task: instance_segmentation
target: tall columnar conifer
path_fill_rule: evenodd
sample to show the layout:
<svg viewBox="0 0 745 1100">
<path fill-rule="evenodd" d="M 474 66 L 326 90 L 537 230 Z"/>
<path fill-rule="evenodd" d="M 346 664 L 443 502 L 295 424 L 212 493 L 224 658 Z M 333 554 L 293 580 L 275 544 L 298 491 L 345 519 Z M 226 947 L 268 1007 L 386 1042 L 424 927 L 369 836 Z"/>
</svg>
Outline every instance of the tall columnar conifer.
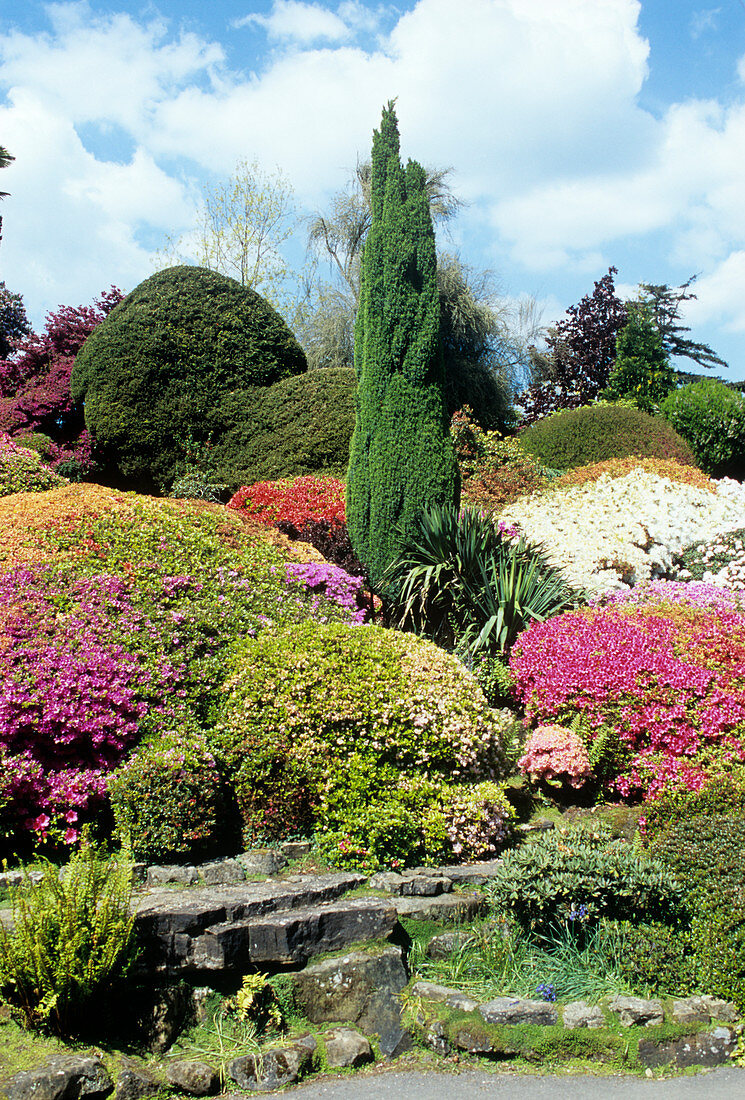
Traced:
<svg viewBox="0 0 745 1100">
<path fill-rule="evenodd" d="M 422 166 L 409 160 L 405 170 L 400 163 L 398 125 L 392 102 L 383 111 L 380 130 L 374 133 L 372 153 L 372 223 L 363 254 L 360 298 L 355 330 L 355 367 L 357 375 L 356 415 L 347 485 L 347 523 L 354 548 L 376 583 L 398 550 L 415 517 L 430 505 L 458 502 L 459 486 L 457 463 L 448 425 L 444 395 L 444 373 L 439 344 L 440 310 L 436 276 L 436 249 Z"/>
</svg>

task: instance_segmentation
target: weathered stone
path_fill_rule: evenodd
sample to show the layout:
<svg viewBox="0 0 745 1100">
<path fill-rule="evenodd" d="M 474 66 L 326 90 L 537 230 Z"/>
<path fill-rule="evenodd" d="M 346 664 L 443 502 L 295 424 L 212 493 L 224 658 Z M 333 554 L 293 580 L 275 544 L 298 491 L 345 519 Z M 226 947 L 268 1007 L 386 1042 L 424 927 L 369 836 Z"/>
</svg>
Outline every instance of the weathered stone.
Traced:
<svg viewBox="0 0 745 1100">
<path fill-rule="evenodd" d="M 296 861 L 308 857 L 311 852 L 311 845 L 309 841 L 285 841 L 280 846 L 283 856 L 289 861 Z"/>
<path fill-rule="evenodd" d="M 136 929 L 143 950 L 137 969 L 148 973 L 159 972 L 174 973 L 184 969 L 220 969 L 224 966 L 219 949 L 212 943 L 198 941 L 214 926 L 239 922 L 279 911 L 290 911 L 331 901 L 364 882 L 364 876 L 354 873 L 337 873 L 317 876 L 301 876 L 296 882 L 245 882 L 233 885 L 194 888 L 183 892 L 162 889 L 150 891 L 138 898 L 136 905 Z"/>
<path fill-rule="evenodd" d="M 186 887 L 191 886 L 198 882 L 199 878 L 196 866 L 184 865 L 152 865 L 147 868 L 146 883 L 147 887 L 155 887 L 167 885 L 178 885 Z"/>
<path fill-rule="evenodd" d="M 444 877 L 448 879 L 456 886 L 483 886 L 497 873 L 502 861 L 497 859 L 468 864 L 460 865 L 447 865 L 435 868 L 416 868 L 416 873 L 427 873 L 436 877 Z"/>
<path fill-rule="evenodd" d="M 246 871 L 244 865 L 236 859 L 225 859 L 200 865 L 197 869 L 200 881 L 207 885 L 219 885 L 243 882 L 246 878 Z"/>
<path fill-rule="evenodd" d="M 701 1066 L 710 1067 L 725 1064 L 737 1044 L 737 1035 L 735 1029 L 721 1024 L 711 1031 L 698 1033 L 673 1040 L 656 1041 L 651 1039 L 640 1039 L 638 1046 L 639 1061 L 644 1065 L 651 1068 L 670 1065 L 680 1068 L 692 1066 Z"/>
<path fill-rule="evenodd" d="M 356 1023 L 366 1035 L 378 1034 L 382 1054 L 392 1057 L 411 1044 L 411 1036 L 400 1027 L 401 1009 L 399 995 L 408 981 L 399 949 L 387 947 L 377 954 L 357 952 L 322 961 L 293 976 L 296 1002 L 309 1020 L 314 1023 L 335 1022 Z"/>
<path fill-rule="evenodd" d="M 240 1088 L 261 1092 L 271 1091 L 296 1082 L 303 1071 L 309 1068 L 312 1062 L 313 1052 L 308 1044 L 294 1043 L 284 1047 L 266 1051 L 257 1056 L 246 1055 L 233 1060 L 228 1066 L 227 1075 L 238 1084 Z"/>
<path fill-rule="evenodd" d="M 566 1004 L 563 1010 L 562 1019 L 564 1027 L 569 1029 L 586 1028 L 592 1029 L 605 1027 L 605 1018 L 599 1005 L 590 1006 L 585 1002 L 580 1000 Z"/>
<path fill-rule="evenodd" d="M 672 1006 L 672 1017 L 675 1022 L 682 1023 L 709 1023 L 711 1018 L 709 1010 L 702 997 L 694 995 L 684 998 L 674 1000 Z"/>
<path fill-rule="evenodd" d="M 733 1003 L 708 995 L 703 995 L 701 998 L 709 1013 L 711 1020 L 732 1023 L 736 1022 L 740 1019 L 740 1014 L 737 1008 Z"/>
<path fill-rule="evenodd" d="M 455 1009 L 466 1012 L 475 1011 L 479 1006 L 479 1002 L 469 997 L 456 989 L 424 981 L 417 981 L 411 988 L 411 994 L 424 1000 L 443 1003 Z"/>
<path fill-rule="evenodd" d="M 448 1039 L 446 1030 L 441 1021 L 437 1019 L 433 1019 L 425 1022 L 422 1027 L 421 1035 L 424 1042 L 433 1052 L 442 1056 L 448 1056 L 452 1051 L 452 1047 Z"/>
<path fill-rule="evenodd" d="M 404 876 L 394 872 L 378 872 L 371 876 L 368 882 L 368 887 L 373 890 L 378 890 L 391 895 L 400 895 L 402 892 L 402 887 L 405 881 Z"/>
<path fill-rule="evenodd" d="M 301 962 L 316 954 L 343 949 L 351 944 L 384 937 L 393 929 L 397 921 L 396 909 L 390 901 L 372 898 L 357 898 L 284 914 L 269 915 L 262 919 L 249 922 L 249 956 L 252 964 Z"/>
<path fill-rule="evenodd" d="M 2 1091 L 7 1100 L 66 1100 L 88 1098 L 103 1098 L 113 1091 L 113 1082 L 99 1058 L 70 1055 L 52 1059 L 42 1066 L 34 1070 L 17 1074 L 2 1085 Z"/>
<path fill-rule="evenodd" d="M 521 998 L 499 997 L 479 1007 L 479 1011 L 486 1022 L 493 1024 L 529 1024 L 546 1026 L 556 1024 L 558 1020 L 558 1013 L 556 1005 L 542 1001 L 535 1001 Z"/>
<path fill-rule="evenodd" d="M 115 1100 L 143 1100 L 147 1097 L 154 1097 L 160 1089 L 162 1083 L 151 1070 L 139 1063 L 129 1058 L 122 1058 L 117 1077 L 115 1093 Z"/>
<path fill-rule="evenodd" d="M 278 873 L 286 866 L 287 860 L 283 853 L 274 849 L 253 849 L 240 854 L 237 859 L 247 875 L 273 875 Z"/>
<path fill-rule="evenodd" d="M 608 1006 L 612 1012 L 618 1015 L 621 1025 L 626 1027 L 643 1025 L 649 1027 L 661 1024 L 665 1018 L 661 1000 L 647 1000 L 635 997 L 617 995 L 610 1000 Z"/>
<path fill-rule="evenodd" d="M 433 937 L 428 943 L 425 950 L 426 955 L 430 958 L 435 959 L 439 959 L 446 958 L 453 954 L 466 944 L 469 940 L 468 934 L 461 932 L 447 932 Z"/>
<path fill-rule="evenodd" d="M 451 892 L 453 884 L 451 880 L 442 876 L 420 875 L 404 876 L 401 891 L 401 896 L 424 897 L 431 897 Z"/>
<path fill-rule="evenodd" d="M 145 1035 L 145 1046 L 150 1051 L 160 1053 L 168 1049 L 176 1039 L 190 1017 L 192 1006 L 190 991 L 183 985 L 157 987 L 153 992 L 150 1009 L 143 1023 L 142 1029 Z"/>
<path fill-rule="evenodd" d="M 486 909 L 486 900 L 477 894 L 463 893 L 461 894 L 447 894 L 436 897 L 403 897 L 394 899 L 399 918 L 441 922 L 470 921 Z"/>
<path fill-rule="evenodd" d="M 451 1033 L 451 1041 L 453 1046 L 468 1053 L 486 1055 L 499 1055 L 509 1053 L 505 1044 L 476 1024 L 464 1024 L 456 1027 Z"/>
<path fill-rule="evenodd" d="M 203 1061 L 182 1060 L 172 1062 L 167 1066 L 166 1075 L 170 1085 L 190 1095 L 197 1096 L 204 1096 L 209 1095 L 217 1090 L 219 1083 L 219 1075 L 213 1068 Z"/>
<path fill-rule="evenodd" d="M 324 1038 L 327 1062 L 330 1068 L 354 1068 L 373 1061 L 373 1053 L 368 1039 L 357 1031 L 347 1028 L 340 1028 L 327 1033 Z"/>
</svg>

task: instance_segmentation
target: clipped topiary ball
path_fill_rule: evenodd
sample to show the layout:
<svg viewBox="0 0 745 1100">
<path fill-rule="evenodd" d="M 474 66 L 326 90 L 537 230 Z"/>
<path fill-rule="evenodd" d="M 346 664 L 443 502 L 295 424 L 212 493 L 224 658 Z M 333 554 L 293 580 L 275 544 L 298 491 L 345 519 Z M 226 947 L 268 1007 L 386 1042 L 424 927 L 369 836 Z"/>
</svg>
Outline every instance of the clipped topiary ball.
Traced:
<svg viewBox="0 0 745 1100">
<path fill-rule="evenodd" d="M 133 290 L 89 336 L 75 360 L 71 378 L 73 400 L 84 403 L 85 419 L 107 474 L 143 488 L 169 486 L 186 469 L 185 446 L 189 441 L 208 441 L 224 424 L 222 405 L 234 391 L 266 386 L 308 369 L 303 352 L 282 318 L 255 292 L 222 275 L 199 267 L 179 266 L 156 273 Z"/>
<path fill-rule="evenodd" d="M 690 447 L 667 421 L 647 414 L 636 408 L 611 404 L 603 405 L 599 404 L 560 412 L 536 422 L 520 433 L 519 440 L 522 447 L 537 457 L 542 464 L 550 469 L 563 470 L 611 459 L 634 455 L 674 460 L 685 465 L 696 465 L 696 459 Z"/>
</svg>

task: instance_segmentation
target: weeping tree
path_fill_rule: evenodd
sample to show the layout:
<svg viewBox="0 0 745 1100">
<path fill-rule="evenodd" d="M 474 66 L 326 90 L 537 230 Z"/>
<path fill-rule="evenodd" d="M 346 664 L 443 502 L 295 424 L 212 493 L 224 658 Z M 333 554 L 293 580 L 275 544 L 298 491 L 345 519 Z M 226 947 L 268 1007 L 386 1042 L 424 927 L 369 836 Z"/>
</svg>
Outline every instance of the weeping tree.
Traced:
<svg viewBox="0 0 745 1100">
<path fill-rule="evenodd" d="M 347 523 L 354 548 L 375 585 L 407 539 L 419 514 L 430 505 L 456 503 L 459 492 L 457 463 L 448 427 L 440 336 L 440 307 L 437 283 L 435 242 L 423 167 L 410 160 L 404 170 L 400 162 L 397 120 L 392 102 L 383 110 L 381 127 L 372 137 L 371 222 L 362 257 L 360 296 L 355 327 L 356 415 L 347 483 Z"/>
</svg>

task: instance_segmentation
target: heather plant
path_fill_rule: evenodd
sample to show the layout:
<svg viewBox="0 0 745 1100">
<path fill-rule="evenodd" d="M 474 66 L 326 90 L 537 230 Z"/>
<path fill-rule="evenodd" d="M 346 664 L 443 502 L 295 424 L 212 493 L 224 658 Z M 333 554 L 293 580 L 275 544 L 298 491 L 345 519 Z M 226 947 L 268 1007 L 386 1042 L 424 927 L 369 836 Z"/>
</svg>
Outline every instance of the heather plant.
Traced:
<svg viewBox="0 0 745 1100">
<path fill-rule="evenodd" d="M 44 464 L 37 452 L 19 445 L 6 435 L 0 435 L 0 496 L 23 492 L 38 492 L 57 487 L 65 483 L 65 479 Z"/>
<path fill-rule="evenodd" d="M 101 1024 L 108 1014 L 107 1007 L 132 963 L 136 950 L 133 934 L 134 916 L 130 909 L 131 893 L 131 865 L 107 854 L 87 842 L 72 857 L 62 877 L 57 867 L 47 862 L 40 882 L 34 882 L 26 872 L 20 885 L 10 888 L 13 917 L 13 931 L 0 924 L 0 993 L 28 1027 L 44 1029 L 65 1038 L 101 1034 Z"/>
<path fill-rule="evenodd" d="M 198 860 L 213 854 L 231 840 L 225 827 L 226 814 L 221 777 L 217 762 L 198 730 L 189 730 L 182 727 L 178 732 L 167 732 L 155 740 L 142 743 L 109 779 L 108 790 L 119 839 L 133 858 L 153 863 L 181 860 Z"/>
<path fill-rule="evenodd" d="M 523 702 L 529 721 L 568 723 L 580 713 L 586 721 L 592 758 L 593 739 L 610 731 L 618 740 L 616 789 L 624 796 L 652 796 L 670 784 L 695 789 L 705 783 L 707 772 L 706 752 L 712 747 L 722 747 L 737 761 L 743 757 L 738 733 L 745 718 L 745 694 L 738 671 L 745 654 L 745 615 L 723 603 L 713 607 L 707 592 L 704 607 L 683 598 L 676 602 L 620 603 L 606 607 L 567 612 L 543 623 L 535 623 L 518 639 L 509 660 L 516 677 L 516 696 Z"/>
<path fill-rule="evenodd" d="M 578 827 L 556 829 L 505 854 L 488 887 L 489 900 L 495 912 L 512 916 L 523 929 L 543 938 L 567 922 L 574 925 L 578 935 L 603 917 L 634 922 L 657 920 L 674 925 L 681 917 L 681 895 L 679 885 L 662 863 L 637 852 L 623 840 L 612 841 L 604 832 Z"/>
</svg>

